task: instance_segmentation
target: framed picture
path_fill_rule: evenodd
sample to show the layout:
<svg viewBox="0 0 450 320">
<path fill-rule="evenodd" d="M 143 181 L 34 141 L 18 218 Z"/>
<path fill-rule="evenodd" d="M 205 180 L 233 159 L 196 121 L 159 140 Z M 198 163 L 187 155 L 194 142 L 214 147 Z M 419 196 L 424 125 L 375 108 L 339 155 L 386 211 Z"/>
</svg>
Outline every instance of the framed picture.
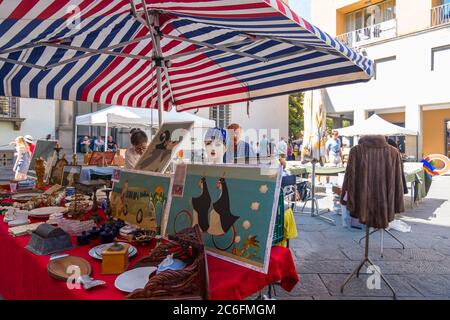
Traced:
<svg viewBox="0 0 450 320">
<path fill-rule="evenodd" d="M 50 183 L 54 185 L 55 184 L 60 184 L 64 169 L 65 166 L 69 165 L 68 161 L 66 160 L 64 156 L 63 157 L 56 161 L 55 165 L 52 168 L 52 170 L 50 176 Z"/>
<path fill-rule="evenodd" d="M 76 182 L 80 181 L 80 177 L 82 168 L 82 166 L 65 165 L 63 169 L 63 173 L 61 179 L 61 185 L 66 187 L 67 186 L 74 186 L 75 182 Z"/>
<path fill-rule="evenodd" d="M 44 159 L 46 169 L 45 178 L 47 180 L 50 174 L 51 168 L 52 168 L 56 152 L 54 149 L 57 145 L 57 141 L 51 140 L 37 140 L 33 154 L 30 163 L 28 175 L 32 177 L 36 177 L 35 168 L 36 164 L 36 160 L 40 158 Z"/>
<path fill-rule="evenodd" d="M 164 231 L 166 235 L 175 233 L 192 226 L 198 224 L 203 233 L 203 240 L 208 253 L 220 258 L 252 269 L 267 274 L 279 196 L 281 185 L 281 166 L 272 167 L 264 166 L 209 165 L 188 164 L 184 189 L 182 197 L 173 196 L 169 214 Z"/>
<path fill-rule="evenodd" d="M 158 172 L 162 173 L 166 171 L 169 166 L 171 161 L 175 156 L 181 146 L 183 139 L 187 136 L 193 125 L 193 122 L 179 122 L 177 123 L 167 123 L 163 124 L 154 137 L 144 153 L 139 160 L 134 169 L 144 171 Z"/>
<path fill-rule="evenodd" d="M 119 181 L 114 183 L 110 201 L 111 201 L 112 215 L 125 221 L 132 225 L 151 230 L 161 234 L 161 226 L 166 224 L 166 220 L 171 203 L 172 176 L 158 173 L 143 172 L 132 170 L 120 170 Z"/>
<path fill-rule="evenodd" d="M 89 160 L 88 165 L 103 166 L 107 166 L 112 165 L 114 158 L 116 153 L 111 151 L 104 152 L 94 151 L 90 156 Z"/>
</svg>

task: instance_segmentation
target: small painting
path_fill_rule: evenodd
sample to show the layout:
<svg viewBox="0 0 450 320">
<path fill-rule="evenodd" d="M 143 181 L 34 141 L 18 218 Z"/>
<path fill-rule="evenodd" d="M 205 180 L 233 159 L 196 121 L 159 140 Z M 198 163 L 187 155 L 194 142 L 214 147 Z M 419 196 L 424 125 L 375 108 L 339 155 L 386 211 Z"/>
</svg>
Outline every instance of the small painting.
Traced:
<svg viewBox="0 0 450 320">
<path fill-rule="evenodd" d="M 94 151 L 90 156 L 89 160 L 88 165 L 99 166 L 107 166 L 112 165 L 114 158 L 116 153 L 114 152 L 109 151 L 105 152 Z"/>
<path fill-rule="evenodd" d="M 135 167 L 136 170 L 159 172 L 161 173 L 166 171 L 169 166 L 171 161 L 176 155 L 181 145 L 183 138 L 187 136 L 193 125 L 193 122 L 180 122 L 178 123 L 167 123 L 163 124 L 154 137 L 144 153 L 139 160 Z"/>
<path fill-rule="evenodd" d="M 53 165 L 54 160 L 56 151 L 55 150 L 56 144 L 57 146 L 57 141 L 51 140 L 37 140 L 33 154 L 31 160 L 29 168 L 29 176 L 36 177 L 35 169 L 36 165 L 36 160 L 40 158 L 44 159 L 44 164 L 46 169 L 45 176 L 45 180 L 49 177 L 51 169 Z"/>
<path fill-rule="evenodd" d="M 253 166 L 204 165 L 188 164 L 183 197 L 173 197 L 165 233 L 166 235 L 175 233 L 197 224 L 203 232 L 203 239 L 207 250 L 209 254 L 263 273 L 267 273 L 273 237 L 273 233 L 281 184 L 280 167 Z"/>
<path fill-rule="evenodd" d="M 52 169 L 50 177 L 50 183 L 54 185 L 55 184 L 60 184 L 61 182 L 61 178 L 63 174 L 64 168 L 65 166 L 69 165 L 68 161 L 66 160 L 64 154 L 63 157 L 61 159 L 57 160 L 55 164 Z"/>
<path fill-rule="evenodd" d="M 132 225 L 151 230 L 160 234 L 161 229 L 170 208 L 171 199 L 172 177 L 168 175 L 130 170 L 121 170 L 119 181 L 114 183 L 111 195 L 111 201 L 112 215 L 125 221 Z"/>
<path fill-rule="evenodd" d="M 61 178 L 61 182 L 60 184 L 65 187 L 70 186 L 74 186 L 76 182 L 79 182 L 81 174 L 82 166 L 78 166 L 66 165 L 63 170 L 63 174 Z"/>
</svg>

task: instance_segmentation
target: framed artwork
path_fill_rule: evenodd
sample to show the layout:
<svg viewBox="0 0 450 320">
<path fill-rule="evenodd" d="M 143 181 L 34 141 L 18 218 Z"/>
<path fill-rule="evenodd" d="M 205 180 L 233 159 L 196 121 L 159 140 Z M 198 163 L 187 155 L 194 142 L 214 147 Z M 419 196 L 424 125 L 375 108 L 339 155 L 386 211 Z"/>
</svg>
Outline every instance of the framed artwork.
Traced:
<svg viewBox="0 0 450 320">
<path fill-rule="evenodd" d="M 163 124 L 154 137 L 144 153 L 139 160 L 135 167 L 135 170 L 158 172 L 165 172 L 169 166 L 171 161 L 175 156 L 179 149 L 182 141 L 185 136 L 187 136 L 193 125 L 193 122 L 179 122 L 177 123 L 167 123 Z"/>
<path fill-rule="evenodd" d="M 203 233 L 203 240 L 209 254 L 263 273 L 267 273 L 273 237 L 273 233 L 281 184 L 281 167 L 254 166 L 208 165 L 188 164 L 183 197 L 173 197 L 167 223 L 164 230 L 166 235 L 175 233 L 188 227 L 198 224 Z"/>
<path fill-rule="evenodd" d="M 94 151 L 90 156 L 89 160 L 88 165 L 103 166 L 107 166 L 112 165 L 116 153 L 111 151 L 104 152 Z"/>
<path fill-rule="evenodd" d="M 49 178 L 50 173 L 53 163 L 56 152 L 54 149 L 57 145 L 57 141 L 51 140 L 37 140 L 33 154 L 30 162 L 29 171 L 29 176 L 36 177 L 35 168 L 36 164 L 36 160 L 40 158 L 44 159 L 46 168 L 45 179 Z"/>
<path fill-rule="evenodd" d="M 65 166 L 69 165 L 68 161 L 66 160 L 64 154 L 63 157 L 56 161 L 55 165 L 52 168 L 52 170 L 50 176 L 50 183 L 54 185 L 55 184 L 60 184 L 64 169 Z"/>
<path fill-rule="evenodd" d="M 65 165 L 63 169 L 63 173 L 61 178 L 61 182 L 60 184 L 65 187 L 68 186 L 74 186 L 76 182 L 80 181 L 82 166 Z"/>
<path fill-rule="evenodd" d="M 113 217 L 122 219 L 130 224 L 157 232 L 159 235 L 161 232 L 161 226 L 166 224 L 165 220 L 167 217 L 171 202 L 172 177 L 169 175 L 131 170 L 121 170 L 118 182 L 114 183 L 110 199 Z"/>
</svg>

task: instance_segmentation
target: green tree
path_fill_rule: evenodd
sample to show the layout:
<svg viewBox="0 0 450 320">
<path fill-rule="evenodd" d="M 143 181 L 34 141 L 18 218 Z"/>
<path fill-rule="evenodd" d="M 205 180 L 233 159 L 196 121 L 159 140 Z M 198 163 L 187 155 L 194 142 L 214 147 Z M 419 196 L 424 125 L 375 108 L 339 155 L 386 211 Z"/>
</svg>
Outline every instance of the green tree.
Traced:
<svg viewBox="0 0 450 320">
<path fill-rule="evenodd" d="M 297 139 L 301 133 L 304 129 L 304 93 L 299 92 L 289 96 L 289 136 Z"/>
</svg>

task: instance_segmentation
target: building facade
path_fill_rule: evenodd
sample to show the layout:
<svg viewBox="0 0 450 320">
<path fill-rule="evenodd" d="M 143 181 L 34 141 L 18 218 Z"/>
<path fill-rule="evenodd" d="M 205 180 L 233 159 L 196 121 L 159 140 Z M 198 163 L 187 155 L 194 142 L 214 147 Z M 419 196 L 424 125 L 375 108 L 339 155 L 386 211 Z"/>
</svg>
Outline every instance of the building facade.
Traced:
<svg viewBox="0 0 450 320">
<path fill-rule="evenodd" d="M 450 0 L 371 0 L 367 1 L 343 0 L 313 0 L 311 6 L 311 19 L 315 24 L 351 47 L 368 56 L 375 62 L 375 78 L 368 83 L 336 87 L 325 90 L 327 108 L 329 116 L 335 119 L 335 127 L 340 127 L 343 118 L 358 123 L 375 113 L 393 123 L 421 133 L 418 139 L 411 137 L 406 138 L 405 151 L 408 155 L 415 156 L 418 151 L 419 157 L 435 153 L 450 155 L 450 90 L 448 85 L 450 72 Z"/>
</svg>

